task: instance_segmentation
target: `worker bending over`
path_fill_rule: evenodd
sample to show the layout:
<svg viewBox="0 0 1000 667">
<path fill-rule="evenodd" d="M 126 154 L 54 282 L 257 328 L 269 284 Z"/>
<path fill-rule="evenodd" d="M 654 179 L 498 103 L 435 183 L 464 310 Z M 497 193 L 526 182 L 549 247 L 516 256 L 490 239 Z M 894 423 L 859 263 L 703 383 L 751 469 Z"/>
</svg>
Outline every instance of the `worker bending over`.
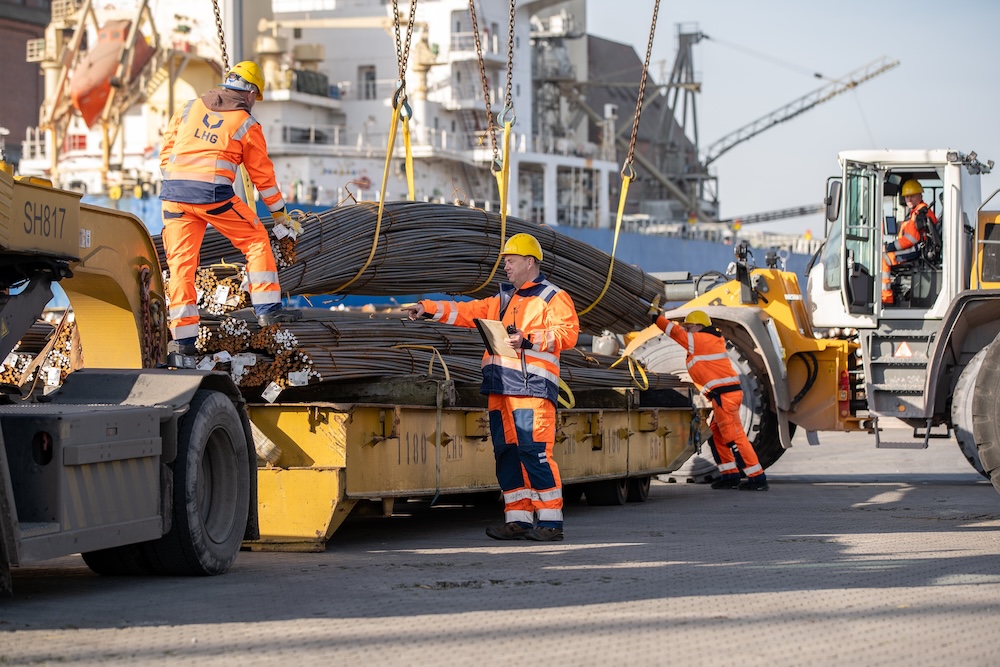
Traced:
<svg viewBox="0 0 1000 667">
<path fill-rule="evenodd" d="M 261 326 L 300 319 L 300 311 L 282 309 L 277 270 L 267 231 L 253 210 L 235 194 L 233 185 L 239 166 L 243 164 L 275 221 L 291 227 L 260 124 L 250 113 L 255 101 L 263 99 L 264 80 L 261 68 L 254 62 L 244 61 L 233 67 L 222 84 L 199 98 L 188 102 L 172 117 L 163 139 L 160 162 L 163 179 L 161 195 L 163 223 L 162 235 L 170 277 L 168 289 L 170 327 L 173 340 L 168 345 L 168 353 L 197 354 L 195 343 L 200 322 L 194 277 L 200 262 L 200 250 L 207 225 L 211 224 L 245 255 L 250 299 Z"/>
<path fill-rule="evenodd" d="M 504 269 L 511 284 L 501 283 L 497 296 L 465 302 L 423 300 L 409 309 L 409 318 L 425 317 L 443 323 L 472 328 L 476 319 L 500 320 L 508 332 L 507 342 L 517 353 L 516 358 L 485 352 L 482 361 L 483 381 L 480 392 L 488 395 L 489 421 L 495 456 L 497 478 L 502 491 L 505 509 L 505 525 L 487 527 L 487 536 L 500 540 L 519 540 L 554 541 L 563 539 L 563 500 L 561 479 L 553 454 L 561 351 L 575 347 L 579 332 L 579 322 L 571 297 L 540 274 L 542 251 L 537 239 L 521 232 L 512 236 L 503 247 Z"/>
<path fill-rule="evenodd" d="M 711 425 L 713 450 L 721 477 L 710 485 L 714 489 L 736 489 L 752 491 L 767 491 L 769 487 L 765 474 L 756 454 L 743 429 L 739 413 L 742 397 L 738 374 L 726 350 L 726 342 L 719 329 L 713 326 L 710 318 L 704 311 L 694 310 L 688 313 L 683 323 L 676 323 L 661 315 L 656 317 L 655 324 L 685 349 L 687 370 L 693 383 L 711 402 L 713 410 Z M 740 470 L 748 477 L 741 483 Z"/>
</svg>

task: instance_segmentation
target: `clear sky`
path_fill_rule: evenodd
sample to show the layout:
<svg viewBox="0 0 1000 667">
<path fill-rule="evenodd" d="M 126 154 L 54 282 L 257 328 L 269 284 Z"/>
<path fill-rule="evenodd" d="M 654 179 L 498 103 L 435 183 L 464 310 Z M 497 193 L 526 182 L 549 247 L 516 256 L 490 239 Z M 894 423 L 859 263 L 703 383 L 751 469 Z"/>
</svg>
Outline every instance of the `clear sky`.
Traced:
<svg viewBox="0 0 1000 667">
<path fill-rule="evenodd" d="M 880 148 L 917 149 L 951 148 L 997 161 L 994 172 L 983 180 L 983 199 L 1000 187 L 1000 68 L 996 31 L 1000 25 L 1000 0 L 910 0 L 903 2 L 784 0 L 661 0 L 652 52 L 652 63 L 665 60 L 668 74 L 676 55 L 678 24 L 693 26 L 708 36 L 694 47 L 694 67 L 703 87 L 697 100 L 699 137 L 702 150 L 721 137 L 823 86 L 827 81 L 813 77 L 816 72 L 834 80 L 885 55 L 901 65 L 731 149 L 714 163 L 723 218 L 821 202 L 826 178 L 838 172 L 837 153 L 842 150 Z M 645 57 L 654 0 L 586 0 L 588 33 L 634 46 L 641 59 Z M 822 214 L 760 224 L 761 230 L 822 234 Z M 660 64 L 653 64 L 650 75 L 660 76 Z"/>
</svg>

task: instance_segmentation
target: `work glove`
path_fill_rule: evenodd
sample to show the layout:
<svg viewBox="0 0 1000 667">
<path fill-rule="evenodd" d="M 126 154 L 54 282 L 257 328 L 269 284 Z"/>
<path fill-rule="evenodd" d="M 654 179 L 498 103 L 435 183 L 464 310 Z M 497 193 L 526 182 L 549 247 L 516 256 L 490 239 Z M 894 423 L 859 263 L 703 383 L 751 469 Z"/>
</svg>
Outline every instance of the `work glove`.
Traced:
<svg viewBox="0 0 1000 667">
<path fill-rule="evenodd" d="M 650 304 L 647 313 L 650 319 L 651 324 L 656 324 L 659 317 L 663 312 L 663 308 L 659 305 L 660 301 L 660 295 L 656 295 Z"/>
</svg>

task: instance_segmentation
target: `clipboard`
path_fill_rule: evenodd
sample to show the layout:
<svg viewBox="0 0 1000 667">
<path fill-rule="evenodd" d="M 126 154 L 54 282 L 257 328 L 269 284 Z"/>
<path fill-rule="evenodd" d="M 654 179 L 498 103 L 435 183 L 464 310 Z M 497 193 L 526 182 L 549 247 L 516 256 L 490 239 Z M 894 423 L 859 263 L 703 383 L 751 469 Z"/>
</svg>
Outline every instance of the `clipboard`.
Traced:
<svg viewBox="0 0 1000 667">
<path fill-rule="evenodd" d="M 512 358 L 518 358 L 518 354 L 507 342 L 508 334 L 504 326 L 501 321 L 474 318 L 474 322 L 478 330 L 489 353 Z"/>
</svg>

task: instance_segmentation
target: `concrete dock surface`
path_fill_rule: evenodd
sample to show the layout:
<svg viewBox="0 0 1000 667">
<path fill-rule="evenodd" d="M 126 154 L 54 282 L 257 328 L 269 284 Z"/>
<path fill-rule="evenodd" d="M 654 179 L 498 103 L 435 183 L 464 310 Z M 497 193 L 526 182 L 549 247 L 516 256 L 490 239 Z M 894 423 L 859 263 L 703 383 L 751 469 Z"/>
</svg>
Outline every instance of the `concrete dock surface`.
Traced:
<svg viewBox="0 0 1000 667">
<path fill-rule="evenodd" d="M 558 543 L 498 542 L 485 537 L 484 527 L 501 521 L 499 505 L 487 508 L 417 502 L 398 504 L 393 517 L 361 516 L 348 520 L 321 554 L 242 552 L 228 575 L 210 578 L 123 578 L 94 576 L 78 555 L 14 569 L 14 598 L 0 599 L 0 665 L 74 664 L 215 665 L 609 665 L 897 665 L 1000 665 L 1000 494 L 965 461 L 953 439 L 932 441 L 928 450 L 876 450 L 871 436 L 837 434 L 810 448 L 802 435 L 769 471 L 770 492 L 716 491 L 703 484 L 654 482 L 647 502 L 615 507 L 589 507 L 584 501 L 566 507 L 566 541 Z"/>
</svg>

